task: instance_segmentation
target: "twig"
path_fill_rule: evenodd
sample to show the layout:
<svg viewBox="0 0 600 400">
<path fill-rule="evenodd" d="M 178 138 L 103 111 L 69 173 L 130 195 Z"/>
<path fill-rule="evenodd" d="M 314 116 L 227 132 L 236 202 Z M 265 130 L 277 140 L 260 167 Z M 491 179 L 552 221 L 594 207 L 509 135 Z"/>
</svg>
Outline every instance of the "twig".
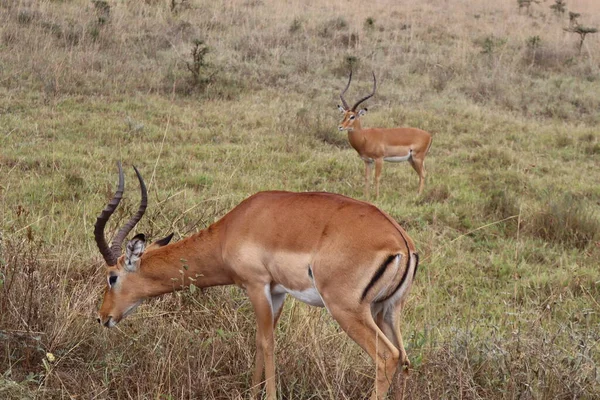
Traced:
<svg viewBox="0 0 600 400">
<path fill-rule="evenodd" d="M 512 219 L 519 218 L 520 214 L 518 215 L 514 215 L 501 220 L 486 224 L 461 235 L 457 237 L 450 241 L 447 245 L 443 247 L 443 249 L 458 240 L 475 232 L 480 230 Z M 434 255 L 430 255 L 423 258 L 424 261 L 432 257 Z"/>
</svg>

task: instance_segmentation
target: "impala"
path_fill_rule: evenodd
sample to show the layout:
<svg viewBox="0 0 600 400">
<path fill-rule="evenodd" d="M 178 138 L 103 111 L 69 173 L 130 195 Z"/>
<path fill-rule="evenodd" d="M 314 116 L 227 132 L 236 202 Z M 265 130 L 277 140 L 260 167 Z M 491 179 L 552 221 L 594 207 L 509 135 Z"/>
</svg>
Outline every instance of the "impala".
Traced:
<svg viewBox="0 0 600 400">
<path fill-rule="evenodd" d="M 420 129 L 407 127 L 389 128 L 376 128 L 362 129 L 360 119 L 367 111 L 367 107 L 357 111 L 357 107 L 376 93 L 376 78 L 373 72 L 373 89 L 371 93 L 359 100 L 350 108 L 343 96 L 348 89 L 352 79 L 351 71 L 347 85 L 340 95 L 343 106 L 338 105 L 339 110 L 344 114 L 338 129 L 342 131 L 347 131 L 350 143 L 365 163 L 365 197 L 369 197 L 369 181 L 373 162 L 375 166 L 376 197 L 379 197 L 379 183 L 384 161 L 391 162 L 408 161 L 419 176 L 419 186 L 418 193 L 422 193 L 426 173 L 424 167 L 424 160 L 431 146 L 432 138 L 429 133 Z"/>
<path fill-rule="evenodd" d="M 274 348 L 274 331 L 287 294 L 310 305 L 325 307 L 345 332 L 369 354 L 376 366 L 375 387 L 371 399 L 384 399 L 399 364 L 404 372 L 397 374 L 397 397 L 402 397 L 410 363 L 403 345 L 399 324 L 400 312 L 408 293 L 418 266 L 418 255 L 412 240 L 394 219 L 373 205 L 336 194 L 324 193 L 295 193 L 280 191 L 260 192 L 246 199 L 218 221 L 200 232 L 169 245 L 172 235 L 148 245 L 143 234 L 136 235 L 126 245 L 125 254 L 121 256 L 121 245 L 127 235 L 142 217 L 147 205 L 146 187 L 139 171 L 135 169 L 141 189 L 141 201 L 138 211 L 116 234 L 111 247 L 106 242 L 104 232 L 106 223 L 119 204 L 124 190 L 124 175 L 119 162 L 119 183 L 114 197 L 98 217 L 94 232 L 98 247 L 107 265 L 107 284 L 98 317 L 100 324 L 111 328 L 133 311 L 144 299 L 183 289 L 192 283 L 199 287 L 236 284 L 245 290 L 253 307 L 257 322 L 255 366 L 252 391 L 256 398 L 265 371 L 266 393 L 269 400 L 276 399 Z M 187 265 L 182 269 L 182 259 Z"/>
</svg>

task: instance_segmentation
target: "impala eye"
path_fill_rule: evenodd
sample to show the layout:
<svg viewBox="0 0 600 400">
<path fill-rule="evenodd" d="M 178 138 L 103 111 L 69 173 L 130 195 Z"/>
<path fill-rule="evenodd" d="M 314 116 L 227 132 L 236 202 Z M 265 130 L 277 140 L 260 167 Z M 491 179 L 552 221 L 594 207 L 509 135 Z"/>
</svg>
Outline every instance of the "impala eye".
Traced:
<svg viewBox="0 0 600 400">
<path fill-rule="evenodd" d="M 115 275 L 111 275 L 108 280 L 110 288 L 111 287 L 116 283 L 118 277 Z"/>
<path fill-rule="evenodd" d="M 350 120 L 354 120 L 355 119 L 355 115 L 353 115 L 349 117 Z"/>
</svg>

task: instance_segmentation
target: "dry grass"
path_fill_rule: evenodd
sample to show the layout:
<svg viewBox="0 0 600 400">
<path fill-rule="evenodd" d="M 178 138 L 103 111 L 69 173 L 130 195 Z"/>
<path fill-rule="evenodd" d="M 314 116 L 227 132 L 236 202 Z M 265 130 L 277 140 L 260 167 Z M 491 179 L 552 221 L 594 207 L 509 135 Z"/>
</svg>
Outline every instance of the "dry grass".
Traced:
<svg viewBox="0 0 600 400">
<path fill-rule="evenodd" d="M 579 56 L 576 39 L 562 30 L 569 22 L 554 15 L 546 1 L 519 12 L 516 1 L 381 1 L 369 4 L 346 2 L 283 2 L 274 0 L 117 2 L 8 0 L 0 3 L 0 398 L 193 399 L 247 399 L 254 354 L 254 318 L 243 292 L 236 288 L 215 288 L 195 293 L 183 292 L 147 302 L 117 329 L 108 331 L 97 326 L 94 316 L 104 280 L 101 260 L 91 236 L 95 216 L 112 193 L 116 160 L 139 166 L 149 184 L 151 204 L 138 229 L 154 239 L 174 230 L 177 239 L 206 226 L 250 194 L 263 189 L 325 190 L 362 198 L 363 164 L 336 129 L 339 115 L 335 107 L 350 66 L 356 70 L 350 101 L 370 89 L 370 70 L 377 74 L 380 89 L 370 103 L 364 126 L 414 125 L 435 134 L 423 197 L 415 197 L 417 177 L 408 165 L 386 166 L 377 205 L 395 217 L 415 239 L 423 260 L 404 315 L 403 334 L 413 367 L 408 388 L 411 399 L 591 399 L 600 396 L 599 364 L 600 284 L 598 131 L 600 120 L 599 37 L 590 34 Z M 277 332 L 278 389 L 284 399 L 358 399 L 367 397 L 375 374 L 370 360 L 323 311 L 289 300 Z M 582 13 L 581 23 L 600 27 L 600 3 L 593 0 L 571 0 L 568 9 Z M 110 229 L 129 216 L 138 201 L 128 170 L 126 197 Z M 209 48 L 201 63 L 193 63 L 194 41 L 203 40 Z"/>
</svg>

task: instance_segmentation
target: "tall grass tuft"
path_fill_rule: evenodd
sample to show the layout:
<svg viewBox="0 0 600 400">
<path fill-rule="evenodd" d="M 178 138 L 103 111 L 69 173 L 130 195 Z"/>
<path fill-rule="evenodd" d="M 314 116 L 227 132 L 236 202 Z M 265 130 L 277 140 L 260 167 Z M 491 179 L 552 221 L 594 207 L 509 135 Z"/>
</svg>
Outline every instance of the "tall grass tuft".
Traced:
<svg viewBox="0 0 600 400">
<path fill-rule="evenodd" d="M 528 223 L 528 229 L 533 235 L 546 241 L 551 242 L 567 247 L 575 247 L 581 249 L 585 249 L 600 237 L 600 220 L 597 212 L 582 200 L 576 198 L 572 195 L 566 194 L 558 198 L 555 197 L 550 199 L 547 204 L 543 205 L 541 210 L 534 215 Z"/>
</svg>

